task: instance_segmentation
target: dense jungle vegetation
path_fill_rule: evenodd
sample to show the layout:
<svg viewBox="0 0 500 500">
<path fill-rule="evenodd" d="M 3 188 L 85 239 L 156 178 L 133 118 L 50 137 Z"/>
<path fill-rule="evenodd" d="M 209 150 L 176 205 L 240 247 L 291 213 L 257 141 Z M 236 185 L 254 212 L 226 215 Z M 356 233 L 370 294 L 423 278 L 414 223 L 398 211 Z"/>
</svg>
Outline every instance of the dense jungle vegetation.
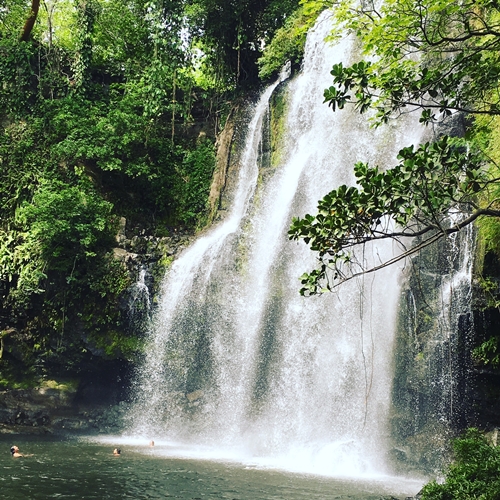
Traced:
<svg viewBox="0 0 500 500">
<path fill-rule="evenodd" d="M 192 232 L 208 222 L 207 200 L 215 163 L 215 140 L 235 100 L 260 86 L 262 79 L 272 76 L 285 59 L 299 63 L 307 28 L 313 23 L 318 7 L 306 12 L 297 0 L 263 0 L 259 1 L 207 0 L 176 1 L 162 0 L 6 0 L 0 4 L 0 287 L 2 310 L 0 317 L 0 385 L 34 385 L 41 377 L 76 376 L 83 371 L 94 369 L 99 360 L 132 357 L 141 341 L 130 331 L 120 301 L 132 278 L 112 253 L 120 218 L 126 217 L 127 226 L 142 228 L 143 233 L 166 237 L 179 227 Z M 289 47 L 281 47 L 280 57 L 258 62 L 274 34 L 288 31 Z"/>
<path fill-rule="evenodd" d="M 325 103 L 337 112 L 351 103 L 379 127 L 401 113 L 418 111 L 424 124 L 432 124 L 458 111 L 468 118 L 467 133 L 464 138 L 446 138 L 414 148 L 401 144 L 400 164 L 386 172 L 360 162 L 355 167 L 359 187 L 341 186 L 320 201 L 318 215 L 294 219 L 290 232 L 291 239 L 304 239 L 319 256 L 320 267 L 302 278 L 302 294 L 319 294 L 361 272 L 370 272 L 353 259 L 351 249 L 375 238 L 416 239 L 402 258 L 472 222 L 479 222 L 483 253 L 499 254 L 498 193 L 499 39 L 499 10 L 495 1 L 473 0 L 455 6 L 440 0 L 387 0 L 379 10 L 369 3 L 360 7 L 351 1 L 267 0 L 252 3 L 215 0 L 168 1 L 122 0 L 7 0 L 0 8 L 0 232 L 0 291 L 3 305 L 0 320 L 0 384 L 14 381 L 17 370 L 32 379 L 52 373 L 77 374 L 98 352 L 98 357 L 129 357 L 137 350 L 140 339 L 128 330 L 119 299 L 130 284 L 130 275 L 112 255 L 120 217 L 148 234 L 169 235 L 176 227 L 195 231 L 209 222 L 207 199 L 215 163 L 215 141 L 234 102 L 274 76 L 288 59 L 298 68 L 307 31 L 323 8 L 333 6 L 338 27 L 332 38 L 347 30 L 357 35 L 366 58 L 350 66 L 334 65 L 332 86 L 325 90 Z M 478 360 L 498 365 L 499 336 L 477 348 Z M 496 277 L 484 276 L 481 283 L 489 296 L 489 306 L 498 307 L 499 300 Z M 451 227 L 445 220 L 450 208 L 469 216 Z M 384 220 L 396 221 L 396 233 Z"/>
</svg>

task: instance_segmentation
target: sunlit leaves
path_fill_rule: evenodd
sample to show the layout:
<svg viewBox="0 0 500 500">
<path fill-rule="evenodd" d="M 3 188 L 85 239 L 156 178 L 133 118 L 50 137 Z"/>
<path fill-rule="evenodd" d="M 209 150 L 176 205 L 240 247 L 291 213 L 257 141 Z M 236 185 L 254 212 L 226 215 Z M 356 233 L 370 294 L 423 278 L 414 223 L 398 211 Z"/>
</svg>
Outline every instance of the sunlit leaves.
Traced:
<svg viewBox="0 0 500 500">
<path fill-rule="evenodd" d="M 36 93 L 33 88 L 32 83 L 34 76 L 34 72 L 31 62 L 35 54 L 34 48 L 28 44 L 19 44 L 17 40 L 8 39 L 0 40 L 0 108 L 4 113 L 8 113 L 15 117 L 21 116 L 32 109 Z"/>
<path fill-rule="evenodd" d="M 99 249 L 106 247 L 113 232 L 112 205 L 101 198 L 86 181 L 79 186 L 69 186 L 59 183 L 42 183 L 40 188 L 35 194 L 31 203 L 26 203 L 17 211 L 17 224 L 29 230 L 26 234 L 26 244 L 38 247 L 44 260 L 49 263 L 49 268 L 70 271 L 70 266 L 74 259 L 84 259 L 95 256 Z"/>
<path fill-rule="evenodd" d="M 433 481 L 424 486 L 419 496 L 424 500 L 464 499 L 473 500 L 497 500 L 500 487 L 500 448 L 488 442 L 486 438 L 478 429 L 473 428 L 467 430 L 465 434 L 459 438 L 454 440 L 454 462 L 447 468 L 444 481 L 439 482 Z"/>
<path fill-rule="evenodd" d="M 353 102 L 362 113 L 372 107 L 376 112 L 374 123 L 378 126 L 404 110 L 421 110 L 421 123 L 428 123 L 457 110 L 473 113 L 500 114 L 499 84 L 500 78 L 500 30 L 498 5 L 490 3 L 480 5 L 473 1 L 458 4 L 436 0 L 424 0 L 417 2 L 411 0 L 383 2 L 378 9 L 369 3 L 360 7 L 348 0 L 339 2 L 340 8 L 335 8 L 335 14 L 342 27 L 353 30 L 361 40 L 365 54 L 371 57 L 371 63 L 358 62 L 347 68 L 335 64 L 333 71 L 335 93 L 331 89 L 325 99 L 334 109 L 344 107 L 347 102 Z"/>
<path fill-rule="evenodd" d="M 283 27 L 279 28 L 273 37 L 270 43 L 264 47 L 263 55 L 258 60 L 260 77 L 266 79 L 279 72 L 286 62 L 290 61 L 292 66 L 296 66 L 301 60 L 303 55 L 307 32 L 311 28 L 324 6 L 324 2 L 316 2 L 314 6 L 310 4 L 314 2 L 306 2 L 305 6 L 300 8 L 287 18 Z"/>
</svg>

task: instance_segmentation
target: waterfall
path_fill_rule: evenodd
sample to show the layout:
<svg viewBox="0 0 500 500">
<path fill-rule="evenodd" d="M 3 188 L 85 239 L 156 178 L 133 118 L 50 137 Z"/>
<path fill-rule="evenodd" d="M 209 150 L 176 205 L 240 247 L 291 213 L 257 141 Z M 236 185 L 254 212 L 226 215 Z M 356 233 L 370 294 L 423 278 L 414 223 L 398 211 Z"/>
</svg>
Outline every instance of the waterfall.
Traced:
<svg viewBox="0 0 500 500">
<path fill-rule="evenodd" d="M 148 286 L 146 284 L 146 280 L 147 268 L 141 267 L 138 274 L 138 280 L 129 288 L 129 297 L 127 306 L 128 312 L 128 320 L 134 331 L 140 331 L 141 326 L 142 328 L 149 322 L 149 318 L 151 311 L 151 300 Z"/>
<path fill-rule="evenodd" d="M 463 339 L 452 338 L 457 336 L 461 333 L 460 318 L 470 312 L 472 297 L 472 273 L 475 242 L 474 226 L 469 226 L 461 233 L 454 233 L 447 241 L 446 261 L 438 300 L 437 309 L 442 312 L 438 316 L 437 338 L 445 347 L 442 354 L 442 374 L 439 380 L 440 404 L 438 408 L 438 419 L 447 421 L 452 428 L 462 428 L 464 424 L 459 422 L 466 416 L 464 412 L 467 404 L 465 391 L 458 386 L 466 382 L 467 372 L 467 364 L 464 359 L 463 352 L 457 352 L 457 348 L 463 348 Z M 456 223 L 460 215 L 451 214 L 452 223 Z M 463 374 L 458 373 L 465 370 Z"/>
<path fill-rule="evenodd" d="M 400 305 L 400 334 L 396 351 L 395 385 L 393 394 L 392 423 L 393 434 L 401 462 L 406 462 L 406 469 L 413 467 L 430 473 L 440 469 L 449 446 L 449 439 L 468 426 L 474 425 L 473 384 L 470 378 L 472 363 L 470 352 L 472 347 L 473 316 L 471 312 L 472 295 L 472 271 L 475 252 L 475 229 L 469 226 L 421 252 L 411 259 L 410 274 L 405 282 Z M 449 213 L 449 225 L 455 224 L 463 214 Z"/>
<path fill-rule="evenodd" d="M 308 35 L 302 72 L 279 87 L 286 104 L 286 124 L 278 163 L 262 166 L 259 162 L 270 98 L 279 81 L 268 88 L 254 107 L 241 159 L 234 200 L 225 218 L 195 241 L 174 262 L 164 280 L 157 311 L 135 387 L 136 404 L 131 413 L 131 434 L 162 440 L 211 457 L 227 457 L 305 472 L 356 477 L 386 473 L 389 444 L 389 418 L 393 373 L 393 353 L 401 268 L 394 266 L 344 284 L 336 293 L 310 298 L 300 297 L 298 276 L 314 267 L 316 258 L 304 244 L 289 241 L 286 234 L 292 217 L 315 212 L 317 201 L 340 184 L 354 184 L 353 166 L 357 160 L 388 167 L 396 163 L 396 154 L 401 145 L 418 144 L 422 131 L 414 117 L 402 117 L 396 123 L 377 129 L 370 128 L 367 119 L 348 109 L 335 113 L 323 103 L 323 90 L 331 85 L 330 69 L 335 62 L 352 63 L 357 59 L 355 41 L 348 36 L 333 46 L 323 41 L 330 30 L 329 13 L 325 11 Z M 367 247 L 362 258 L 373 262 L 398 250 L 389 241 L 376 247 Z"/>
</svg>

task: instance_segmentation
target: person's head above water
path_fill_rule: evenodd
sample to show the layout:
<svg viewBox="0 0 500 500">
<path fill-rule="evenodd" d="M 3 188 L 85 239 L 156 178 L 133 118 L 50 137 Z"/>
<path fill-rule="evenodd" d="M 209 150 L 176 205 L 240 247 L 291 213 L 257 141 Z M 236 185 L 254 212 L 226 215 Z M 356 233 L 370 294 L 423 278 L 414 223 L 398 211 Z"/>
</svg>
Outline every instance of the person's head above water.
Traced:
<svg viewBox="0 0 500 500">
<path fill-rule="evenodd" d="M 15 445 L 13 445 L 10 449 L 10 451 L 13 457 L 22 457 L 23 455 L 19 452 L 19 448 Z"/>
<path fill-rule="evenodd" d="M 115 455 L 116 456 L 121 454 L 121 449 L 119 448 L 115 448 L 113 451 L 113 455 Z"/>
</svg>

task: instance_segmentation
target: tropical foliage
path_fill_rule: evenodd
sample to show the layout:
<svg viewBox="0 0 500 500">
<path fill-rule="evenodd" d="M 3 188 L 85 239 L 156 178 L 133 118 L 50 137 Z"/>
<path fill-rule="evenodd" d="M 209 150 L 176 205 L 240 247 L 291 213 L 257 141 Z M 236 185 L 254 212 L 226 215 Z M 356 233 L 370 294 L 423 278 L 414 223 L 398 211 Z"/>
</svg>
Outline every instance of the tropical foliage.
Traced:
<svg viewBox="0 0 500 500">
<path fill-rule="evenodd" d="M 479 500 L 497 500 L 500 496 L 500 447 L 488 443 L 484 435 L 476 429 L 469 429 L 463 436 L 454 441 L 454 461 L 449 467 L 446 473 L 445 481 L 441 483 L 434 481 L 424 486 L 419 496 L 424 500 L 441 500 L 456 499 Z"/>
<path fill-rule="evenodd" d="M 347 0 L 336 2 L 335 16 L 341 28 L 351 30 L 360 40 L 366 58 L 346 67 L 338 63 L 332 68 L 333 85 L 325 91 L 325 101 L 335 112 L 351 104 L 361 113 L 366 113 L 374 126 L 379 126 L 402 113 L 419 112 L 421 122 L 427 124 L 438 122 L 457 112 L 465 113 L 470 122 L 469 131 L 463 139 L 438 139 L 435 143 L 401 149 L 399 156 L 400 163 L 386 172 L 361 163 L 355 167 L 358 186 L 337 188 L 318 203 L 318 214 L 293 219 L 289 234 L 291 239 L 304 239 L 319 256 L 318 268 L 302 276 L 302 294 L 308 295 L 330 290 L 350 277 L 385 266 L 485 216 L 498 216 L 500 207 L 495 194 L 499 172 L 483 141 L 474 134 L 474 118 L 481 116 L 495 117 L 500 111 L 499 88 L 500 61 L 498 55 L 500 13 L 495 2 L 471 0 L 457 4 L 438 0 L 390 0 L 377 7 L 371 2 L 360 4 Z M 356 249 L 373 240 L 388 238 L 397 239 L 403 249 L 401 256 L 367 269 L 356 257 Z"/>
<path fill-rule="evenodd" d="M 258 60 L 259 68 L 259 76 L 264 79 L 267 79 L 278 74 L 285 62 L 290 62 L 292 67 L 296 67 L 301 63 L 304 51 L 305 42 L 308 30 L 312 27 L 319 14 L 325 7 L 324 2 L 318 2 L 302 1 L 300 7 L 291 15 L 286 20 L 283 26 L 277 30 L 269 44 L 267 44 L 262 55 Z"/>
<path fill-rule="evenodd" d="M 302 294 L 314 294 L 327 291 L 356 275 L 374 271 L 399 260 L 433 243 L 443 236 L 455 233 L 482 215 L 499 216 L 500 210 L 480 207 L 473 199 L 477 192 L 487 190 L 490 180 L 482 169 L 483 162 L 482 157 L 477 151 L 465 148 L 463 141 L 450 139 L 445 136 L 434 143 L 426 143 L 416 148 L 412 146 L 402 149 L 398 156 L 400 164 L 386 171 L 359 162 L 354 168 L 358 187 L 343 185 L 328 194 L 319 202 L 317 215 L 293 219 L 290 234 L 291 239 L 303 238 L 313 251 L 318 251 L 321 262 L 320 269 L 302 277 Z M 408 248 L 389 261 L 368 269 L 352 250 L 359 245 L 389 238 L 396 240 L 406 249 L 406 239 L 419 238 L 418 244 Z M 467 218 L 457 220 L 449 217 L 450 211 L 459 212 L 471 211 Z M 331 277 L 329 271 L 335 272 Z"/>
<path fill-rule="evenodd" d="M 0 4 L 0 287 L 3 309 L 0 321 L 2 368 L 13 362 L 39 376 L 56 370 L 77 372 L 94 357 L 130 357 L 140 342 L 127 327 L 121 302 L 132 277 L 112 255 L 120 217 L 126 217 L 128 225 L 146 228 L 149 233 L 165 235 L 172 228 L 181 226 L 193 231 L 208 221 L 207 201 L 215 162 L 215 139 L 237 93 L 258 83 L 258 61 L 263 48 L 298 5 L 298 0 L 263 0 L 256 3 L 227 0 L 170 1 L 164 0 L 6 0 Z"/>
</svg>

